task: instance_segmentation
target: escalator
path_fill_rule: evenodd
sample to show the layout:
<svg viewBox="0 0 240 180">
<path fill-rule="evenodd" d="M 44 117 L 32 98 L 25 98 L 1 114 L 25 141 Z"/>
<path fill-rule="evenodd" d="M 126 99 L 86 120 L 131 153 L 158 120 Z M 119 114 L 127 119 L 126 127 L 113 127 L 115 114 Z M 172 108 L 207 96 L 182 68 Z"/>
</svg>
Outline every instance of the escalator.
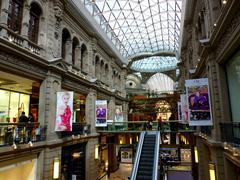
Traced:
<svg viewBox="0 0 240 180">
<path fill-rule="evenodd" d="M 157 180 L 158 176 L 158 162 L 159 152 L 160 138 L 160 134 L 159 130 L 154 132 L 142 132 L 141 135 L 140 140 L 138 145 L 137 154 L 136 154 L 134 166 L 132 171 L 131 180 Z"/>
</svg>

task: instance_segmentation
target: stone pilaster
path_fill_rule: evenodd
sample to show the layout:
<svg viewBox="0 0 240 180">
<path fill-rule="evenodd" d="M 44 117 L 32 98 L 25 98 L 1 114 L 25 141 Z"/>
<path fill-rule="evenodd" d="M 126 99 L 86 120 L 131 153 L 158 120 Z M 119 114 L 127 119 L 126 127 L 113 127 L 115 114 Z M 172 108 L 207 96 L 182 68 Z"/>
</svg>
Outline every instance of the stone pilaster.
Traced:
<svg viewBox="0 0 240 180">
<path fill-rule="evenodd" d="M 210 153 L 207 146 L 206 146 L 200 138 L 197 138 L 196 141 L 199 157 L 199 161 L 198 168 L 199 166 L 198 178 L 199 180 L 203 180 L 210 179 L 209 174 L 209 162 L 210 156 L 209 158 Z"/>
<path fill-rule="evenodd" d="M 61 151 L 62 153 L 61 149 L 63 148 L 60 147 L 56 147 L 58 148 L 46 148 L 44 151 L 44 164 L 42 170 L 42 174 L 43 178 L 41 179 L 48 180 L 52 180 L 53 178 L 53 166 L 54 158 L 59 158 L 60 162 L 60 166 L 61 164 Z M 61 180 L 61 167 L 59 167 L 59 176 Z"/>
<path fill-rule="evenodd" d="M 23 9 L 23 14 L 22 18 L 23 17 L 22 21 L 22 25 L 21 34 L 23 37 L 28 38 L 29 21 L 30 17 L 30 4 L 29 6 L 28 2 L 25 2 Z"/>
<path fill-rule="evenodd" d="M 98 145 L 99 141 L 98 143 L 98 138 L 93 138 L 95 139 L 89 139 L 89 140 L 86 147 L 86 179 L 89 180 L 97 179 L 98 175 L 98 166 L 99 160 L 95 160 L 95 145 Z"/>
<path fill-rule="evenodd" d="M 96 91 L 94 89 L 90 89 L 90 90 L 86 98 L 86 111 L 85 109 L 86 115 L 86 120 L 87 124 L 90 124 L 91 126 L 91 133 L 96 133 L 95 122 L 95 117 L 96 111 L 95 106 L 95 102 L 97 98 Z"/>
<path fill-rule="evenodd" d="M 225 177 L 224 168 L 224 164 L 223 149 L 222 147 L 217 147 L 212 146 L 211 151 L 215 153 L 211 153 L 212 158 L 210 159 L 212 159 L 214 164 L 215 164 L 216 174 L 216 179 L 219 180 L 224 180 L 229 178 Z"/>
<path fill-rule="evenodd" d="M 111 97 L 108 104 L 108 119 L 110 120 L 114 120 L 115 114 L 115 97 Z"/>
<path fill-rule="evenodd" d="M 128 121 L 128 116 L 129 106 L 128 102 L 123 102 L 123 109 L 124 121 Z"/>
<path fill-rule="evenodd" d="M 40 87 L 39 107 L 39 122 L 43 125 L 47 125 L 47 140 L 53 140 L 57 138 L 58 137 L 56 133 L 55 132 L 55 128 L 56 108 L 56 100 L 57 96 L 56 93 L 57 91 L 61 91 L 61 77 L 57 75 L 50 72 L 48 72 L 48 76 L 46 78 L 42 83 Z"/>
<path fill-rule="evenodd" d="M 71 40 L 67 40 L 65 46 L 65 53 L 66 51 L 65 57 L 65 61 L 70 64 L 72 64 L 72 41 Z"/>
</svg>

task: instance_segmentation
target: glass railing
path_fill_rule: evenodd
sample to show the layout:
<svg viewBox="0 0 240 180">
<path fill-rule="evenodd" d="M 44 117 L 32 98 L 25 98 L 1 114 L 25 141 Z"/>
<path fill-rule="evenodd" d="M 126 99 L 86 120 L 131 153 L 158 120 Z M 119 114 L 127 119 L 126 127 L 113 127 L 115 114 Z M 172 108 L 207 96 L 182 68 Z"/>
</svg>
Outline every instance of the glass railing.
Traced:
<svg viewBox="0 0 240 180">
<path fill-rule="evenodd" d="M 30 142 L 34 142 L 47 140 L 46 139 L 46 132 L 47 126 L 42 126 L 38 123 L 0 123 L 0 146 L 6 146 L 16 144 L 26 144 Z"/>
<path fill-rule="evenodd" d="M 66 137 L 75 136 L 85 135 L 85 136 L 91 133 L 91 128 L 90 124 L 82 123 L 73 123 L 72 126 L 72 131 L 65 131 L 61 132 L 62 138 Z"/>
<path fill-rule="evenodd" d="M 228 123 L 220 123 L 221 137 L 222 142 L 227 142 L 228 144 L 232 144 L 234 146 L 240 147 L 240 123 L 238 122 L 230 122 Z"/>
<path fill-rule="evenodd" d="M 100 132 L 119 132 L 130 131 L 139 132 L 147 130 L 148 131 L 152 131 L 161 130 L 161 132 L 191 132 L 191 131 L 195 132 L 196 131 L 192 128 L 194 127 L 190 127 L 186 124 L 184 124 L 179 121 L 175 120 L 176 121 L 164 121 L 161 123 L 154 121 L 153 120 L 152 125 L 147 121 L 137 121 L 119 122 L 115 122 L 107 123 L 107 126 L 105 127 L 97 127 L 97 131 Z"/>
</svg>

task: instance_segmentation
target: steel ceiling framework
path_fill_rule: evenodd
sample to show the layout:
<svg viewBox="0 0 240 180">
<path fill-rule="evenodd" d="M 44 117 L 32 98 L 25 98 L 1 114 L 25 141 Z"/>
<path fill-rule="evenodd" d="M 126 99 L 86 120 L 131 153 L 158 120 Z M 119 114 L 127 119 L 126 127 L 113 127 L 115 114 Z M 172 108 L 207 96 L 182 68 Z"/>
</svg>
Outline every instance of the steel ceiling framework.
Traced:
<svg viewBox="0 0 240 180">
<path fill-rule="evenodd" d="M 178 61 L 176 57 L 178 52 L 180 35 L 181 12 L 182 6 L 182 0 L 81 0 L 90 13 L 112 41 L 123 57 L 130 60 L 140 54 L 142 59 L 135 59 L 131 66 L 132 69 L 142 72 L 163 72 L 163 71 L 176 68 L 176 65 Z M 176 56 L 163 56 L 159 55 L 155 56 L 158 52 L 172 52 Z M 148 56 L 144 57 L 144 54 L 150 53 L 154 54 L 152 58 Z"/>
</svg>

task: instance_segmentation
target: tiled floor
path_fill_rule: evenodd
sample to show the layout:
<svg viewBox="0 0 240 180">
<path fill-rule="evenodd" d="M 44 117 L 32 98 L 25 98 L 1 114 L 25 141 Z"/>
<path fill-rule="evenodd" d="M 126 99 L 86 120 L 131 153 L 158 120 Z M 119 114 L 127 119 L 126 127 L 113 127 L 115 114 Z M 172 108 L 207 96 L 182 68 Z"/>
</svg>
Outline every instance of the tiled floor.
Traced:
<svg viewBox="0 0 240 180">
<path fill-rule="evenodd" d="M 110 178 L 107 179 L 109 180 L 128 180 L 128 178 L 131 174 L 132 166 L 132 164 L 127 164 L 121 163 L 118 170 L 116 172 L 112 173 L 111 172 Z"/>
</svg>

